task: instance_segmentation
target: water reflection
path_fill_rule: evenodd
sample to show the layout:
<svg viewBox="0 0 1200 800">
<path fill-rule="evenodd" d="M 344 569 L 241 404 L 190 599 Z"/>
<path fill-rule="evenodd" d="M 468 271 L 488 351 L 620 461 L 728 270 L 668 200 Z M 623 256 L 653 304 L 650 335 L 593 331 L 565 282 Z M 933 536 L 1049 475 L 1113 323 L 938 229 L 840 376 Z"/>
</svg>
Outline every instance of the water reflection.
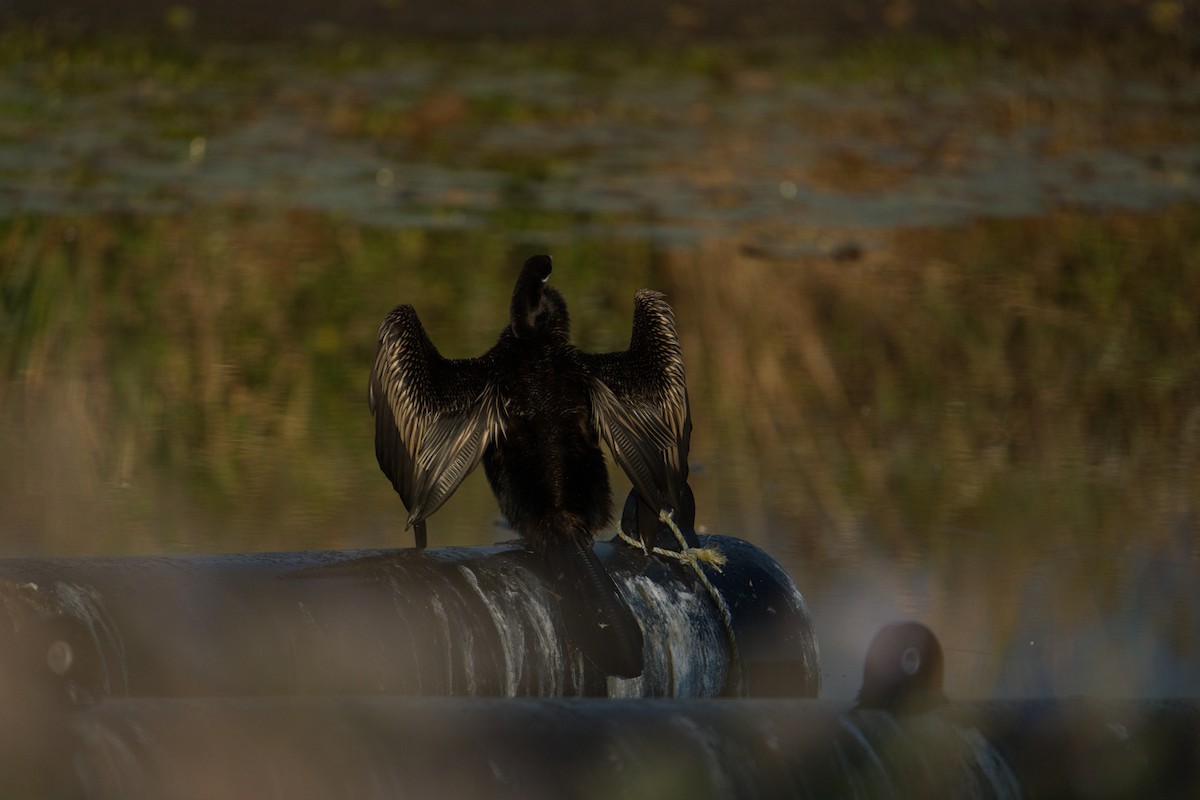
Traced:
<svg viewBox="0 0 1200 800">
<path fill-rule="evenodd" d="M 775 554 L 796 578 L 816 617 L 829 696 L 852 696 L 868 641 L 884 622 L 921 618 L 943 641 L 950 695 L 1195 695 L 1200 663 L 1200 569 L 1195 501 L 1200 494 L 1200 374 L 1197 370 L 1200 207 L 1172 202 L 1197 199 L 1195 121 L 1186 86 L 1151 90 L 1108 80 L 1098 95 L 1082 77 L 1033 86 L 1028 78 L 914 95 L 903 87 L 825 86 L 779 76 L 679 74 L 659 65 L 589 76 L 568 68 L 460 64 L 449 78 L 424 54 L 334 77 L 306 66 L 286 83 L 258 62 L 185 79 L 167 70 L 144 81 L 62 86 L 58 116 L 8 116 L 0 142 L 0 408 L 0 517 L 6 553 L 98 553 L 407 545 L 401 504 L 375 466 L 364 390 L 378 323 L 395 302 L 413 302 L 446 356 L 478 355 L 495 341 L 515 270 L 530 251 L 551 251 L 581 347 L 623 349 L 636 288 L 662 289 L 676 308 L 692 390 L 697 523 L 710 531 L 744 536 Z M 429 524 L 435 546 L 508 540 L 482 475 L 473 475 Z M 0 98 L 13 105 L 36 84 L 37 61 L 0 81 Z M 1118 120 L 1133 109 L 1145 123 L 1132 144 Z M 1076 124 L 1100 108 L 1102 142 Z M 1054 112 L 1026 100 L 1052 95 Z M 614 473 L 614 497 L 629 485 Z"/>
</svg>

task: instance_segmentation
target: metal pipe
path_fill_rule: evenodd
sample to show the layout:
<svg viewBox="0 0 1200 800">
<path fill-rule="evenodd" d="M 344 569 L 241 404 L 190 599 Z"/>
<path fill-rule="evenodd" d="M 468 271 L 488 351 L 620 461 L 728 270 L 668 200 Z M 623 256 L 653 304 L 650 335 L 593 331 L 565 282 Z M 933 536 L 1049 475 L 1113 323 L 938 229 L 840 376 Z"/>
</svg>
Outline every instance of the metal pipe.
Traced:
<svg viewBox="0 0 1200 800">
<path fill-rule="evenodd" d="M 1195 702 L 1006 701 L 953 705 L 922 715 L 900 716 L 810 700 L 640 700 L 429 698 L 282 699 L 123 701 L 101 704 L 73 720 L 67 772 L 77 784 L 76 795 L 93 800 L 174 800 L 279 797 L 325 800 L 416 797 L 495 798 L 631 797 L 680 798 L 822 798 L 1195 797 L 1200 789 L 1200 706 Z"/>
<path fill-rule="evenodd" d="M 18 687 L 40 681 L 77 700 L 111 697 L 300 694 L 356 694 L 602 696 L 816 695 L 819 684 L 817 648 L 806 603 L 785 571 L 760 549 L 733 537 L 709 536 L 703 544 L 719 548 L 729 558 L 721 573 L 710 572 L 712 585 L 731 614 L 729 631 L 714 599 L 688 567 L 620 544 L 598 543 L 595 548 L 627 598 L 646 634 L 646 670 L 631 681 L 605 677 L 581 657 L 566 639 L 556 599 L 537 559 L 518 547 L 153 557 L 10 559 L 0 561 L 0 655 L 0 679 Z M 736 643 L 741 669 L 736 669 L 731 642 Z"/>
</svg>

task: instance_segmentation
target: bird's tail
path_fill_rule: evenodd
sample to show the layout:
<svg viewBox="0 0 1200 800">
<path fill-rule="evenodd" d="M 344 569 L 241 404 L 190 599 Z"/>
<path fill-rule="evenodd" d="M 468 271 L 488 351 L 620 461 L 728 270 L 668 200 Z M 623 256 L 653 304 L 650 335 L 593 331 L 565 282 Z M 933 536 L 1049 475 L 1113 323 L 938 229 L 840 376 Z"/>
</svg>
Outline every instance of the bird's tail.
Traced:
<svg viewBox="0 0 1200 800">
<path fill-rule="evenodd" d="M 589 543 L 572 537 L 547 551 L 550 568 L 561 597 L 560 604 L 569 637 L 591 663 L 607 675 L 625 678 L 637 677 L 642 673 L 644 664 L 642 631 L 631 609 Z"/>
</svg>

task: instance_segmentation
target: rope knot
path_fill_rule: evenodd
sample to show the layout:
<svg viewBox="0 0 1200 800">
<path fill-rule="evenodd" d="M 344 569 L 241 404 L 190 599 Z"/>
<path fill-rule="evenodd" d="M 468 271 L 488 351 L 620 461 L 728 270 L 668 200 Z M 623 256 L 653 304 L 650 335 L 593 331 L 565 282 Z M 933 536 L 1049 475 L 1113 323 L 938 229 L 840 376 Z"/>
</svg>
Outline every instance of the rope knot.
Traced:
<svg viewBox="0 0 1200 800">
<path fill-rule="evenodd" d="M 712 599 L 719 613 L 729 645 L 733 670 L 740 675 L 741 671 L 741 660 L 732 618 L 732 613 L 725 599 L 712 583 L 702 565 L 706 565 L 718 573 L 723 574 L 722 568 L 727 562 L 727 557 L 716 547 L 693 548 L 688 545 L 686 538 L 674 520 L 672 510 L 664 508 L 659 511 L 659 520 L 665 523 L 674 534 L 681 549 L 676 551 L 658 547 L 648 547 L 643 539 L 633 539 L 618 525 L 617 533 L 622 540 L 646 553 L 668 557 L 690 566 Z"/>
</svg>

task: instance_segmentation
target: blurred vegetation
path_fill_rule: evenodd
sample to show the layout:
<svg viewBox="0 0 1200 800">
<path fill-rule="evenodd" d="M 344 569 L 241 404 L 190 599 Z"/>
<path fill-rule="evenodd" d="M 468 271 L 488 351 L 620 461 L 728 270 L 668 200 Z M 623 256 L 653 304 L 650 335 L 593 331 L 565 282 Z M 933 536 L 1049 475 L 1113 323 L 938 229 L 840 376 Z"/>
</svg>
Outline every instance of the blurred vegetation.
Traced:
<svg viewBox="0 0 1200 800">
<path fill-rule="evenodd" d="M 643 283 L 666 291 L 677 309 L 688 363 L 696 426 L 694 450 L 702 521 L 723 529 L 811 531 L 798 546 L 818 553 L 832 545 L 819 531 L 928 551 L 960 528 L 1034 541 L 1057 529 L 1112 543 L 1167 521 L 1200 486 L 1200 207 L 1180 207 L 1160 215 L 1062 213 L 1044 219 L 984 221 L 963 230 L 898 230 L 883 250 L 853 259 L 822 257 L 771 259 L 724 241 L 696 250 L 655 250 L 640 242 L 570 239 L 555 246 L 557 282 L 571 299 L 577 340 L 588 349 L 617 349 L 625 344 L 632 291 Z M 443 353 L 460 358 L 488 348 L 502 324 L 513 272 L 530 246 L 514 243 L 504 230 L 438 232 L 362 228 L 322 214 L 206 210 L 186 216 L 21 217 L 0 222 L 0 396 L 5 522 L 45 530 L 47 518 L 19 519 L 44 483 L 93 487 L 105 510 L 151 538 L 133 546 L 187 546 L 187 532 L 164 523 L 181 494 L 213 514 L 211 524 L 242 545 L 247 525 L 270 519 L 278 536 L 324 536 L 320 528 L 370 505 L 392 512 L 389 488 L 375 470 L 364 390 L 378 321 L 396 301 L 414 302 Z M 117 549 L 130 543 L 83 538 L 84 549 Z"/>
<path fill-rule="evenodd" d="M 168 22 L 162 35 L 114 34 L 99 36 L 88 30 L 45 24 L 16 23 L 0 29 L 0 68 L 7 79 L 36 89 L 48 103 L 24 103 L 25 114 L 51 113 L 63 95 L 125 93 L 130 111 L 143 120 L 188 132 L 251 115 L 268 99 L 319 118 L 340 134 L 386 140 L 416 139 L 419 147 L 447 146 L 427 134 L 450 127 L 464 139 L 498 121 L 532 120 L 551 125 L 591 112 L 627 116 L 630 123 L 652 122 L 661 110 L 623 101 L 623 87 L 677 85 L 683 78 L 695 78 L 709 91 L 731 93 L 761 90 L 763 81 L 798 81 L 811 85 L 865 85 L 912 96 L 921 91 L 968 86 L 993 91 L 1009 78 L 1075 81 L 1101 79 L 1102 85 L 1087 89 L 1108 95 L 1112 82 L 1142 79 L 1186 91 L 1194 72 L 1196 53 L 1169 30 L 1160 37 L 1141 35 L 1118 41 L 1090 38 L 1085 30 L 1069 40 L 1032 38 L 1018 42 L 995 32 L 952 38 L 905 30 L 849 41 L 788 36 L 736 40 L 684 39 L 664 41 L 613 40 L 585 43 L 569 38 L 534 38 L 516 44 L 484 38 L 410 40 L 359 32 L 275 41 L 225 41 L 193 36 Z M 517 98 L 489 89 L 486 80 L 468 91 L 455 84 L 460 76 L 524 75 L 530 92 Z M 377 69 L 395 75 L 385 93 L 371 93 L 355 82 Z M 1018 109 L 1002 108 L 990 124 L 1012 125 L 1012 111 L 1052 113 L 1044 98 Z"/>
<path fill-rule="evenodd" d="M 1064 529 L 1109 543 L 1154 527 L 1155 506 L 1168 496 L 1186 505 L 1200 487 L 1200 309 L 1200 208 L 1182 207 L 1161 215 L 1059 213 L 1040 219 L 985 220 L 964 229 L 900 230 L 891 235 L 887 250 L 848 262 L 831 256 L 786 262 L 737 251 L 696 255 L 698 262 L 675 273 L 682 323 L 691 341 L 691 375 L 715 419 L 743 421 L 722 430 L 730 438 L 704 447 L 745 461 L 718 480 L 741 484 L 743 507 L 782 476 L 802 481 L 802 504 L 821 515 L 803 527 L 820 529 L 826 521 L 851 536 L 864 519 L 898 549 L 925 548 L 958 528 L 1033 541 Z M 778 503 L 797 498 L 793 488 L 779 492 Z M 1182 509 L 1158 507 L 1170 518 Z"/>
<path fill-rule="evenodd" d="M 476 149 L 477 137 L 501 120 L 584 128 L 600 117 L 632 132 L 682 125 L 706 131 L 699 157 L 655 165 L 660 176 L 686 172 L 719 193 L 736 193 L 757 132 L 779 124 L 913 149 L 922 158 L 890 168 L 854 148 L 816 154 L 796 181 L 865 193 L 921 170 L 955 170 L 971 137 L 1038 128 L 1047 153 L 1097 146 L 1131 146 L 1150 159 L 1155 147 L 1194 140 L 1197 130 L 1189 54 L 1169 37 L 1109 48 L 1082 38 L 1071 59 L 1037 44 L 1016 50 L 1001 38 L 951 41 L 912 34 L 831 46 L 810 42 L 624 44 L 584 47 L 570 41 L 391 44 L 367 37 L 235 45 L 196 40 L 178 19 L 163 37 L 92 37 L 17 25 L 0 34 L 0 69 L 7 83 L 0 134 L 36 147 L 39 127 L 68 95 L 120 110 L 132 151 L 168 146 L 203 158 L 205 140 L 274 106 L 335 137 L 376 142 L 384 156 L 498 170 L 506 180 L 479 227 L 444 231 L 373 228 L 334 214 L 252 208 L 244 196 L 171 214 L 23 214 L 0 219 L 0 448 L 0 522 L 31 537 L 24 546 L 62 551 L 347 544 L 356 514 L 394 517 L 399 506 L 373 464 L 364 389 L 377 323 L 395 302 L 413 302 L 447 354 L 469 356 L 489 347 L 500 325 L 515 266 L 532 250 L 552 249 L 581 345 L 596 350 L 624 345 L 632 290 L 647 284 L 670 293 L 684 331 L 697 430 L 694 456 L 702 522 L 758 538 L 799 530 L 784 546 L 824 555 L 865 537 L 905 553 L 933 551 L 957 530 L 1034 538 L 1059 528 L 1115 540 L 1187 511 L 1197 492 L 1200 212 L 1188 205 L 1155 215 L 1063 213 L 1040 219 L 983 220 L 955 230 L 899 230 L 827 255 L 772 255 L 751 227 L 689 249 L 602 236 L 605 221 L 538 207 L 529 199 L 546 176 L 569 167 L 579 151 Z M 787 81 L 880 91 L 894 104 L 786 104 L 770 93 Z M 937 91 L 970 84 L 969 118 L 955 107 L 952 130 L 916 130 L 910 122 L 946 99 Z M 711 99 L 748 92 L 779 106 L 756 121 L 722 119 Z M 1163 88 L 1178 115 L 1149 113 L 1131 75 Z M 527 74 L 520 94 L 490 89 L 482 75 Z M 668 107 L 628 89 L 669 86 L 685 98 Z M 84 186 L 98 167 L 83 158 L 71 180 Z M 1068 99 L 1041 90 L 1046 80 L 1077 88 Z M 104 535 L 80 527 L 86 519 L 103 520 Z M 631 207 L 624 221 L 656 213 Z"/>
</svg>

